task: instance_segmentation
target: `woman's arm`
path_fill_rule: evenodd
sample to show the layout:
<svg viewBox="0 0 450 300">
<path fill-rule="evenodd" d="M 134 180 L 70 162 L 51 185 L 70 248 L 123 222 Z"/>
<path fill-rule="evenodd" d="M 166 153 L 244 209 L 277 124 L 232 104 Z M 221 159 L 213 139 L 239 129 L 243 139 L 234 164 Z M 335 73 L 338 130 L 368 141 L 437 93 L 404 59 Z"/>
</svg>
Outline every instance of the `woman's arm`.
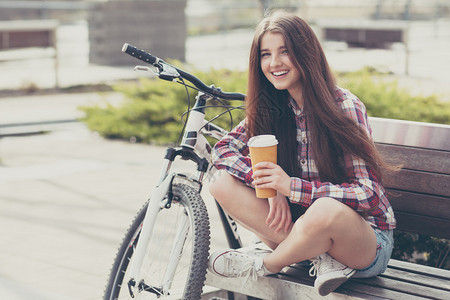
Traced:
<svg viewBox="0 0 450 300">
<path fill-rule="evenodd" d="M 349 183 L 335 184 L 328 182 L 312 181 L 308 181 L 298 178 L 291 178 L 291 184 L 290 186 L 291 192 L 289 196 L 290 200 L 305 206 L 309 206 L 314 200 L 324 197 L 331 197 L 345 204 L 359 212 L 366 212 L 371 211 L 377 208 L 380 201 L 380 197 L 384 195 L 384 190 L 371 170 L 361 159 L 353 158 L 350 162 L 352 166 L 349 170 Z"/>
<path fill-rule="evenodd" d="M 238 125 L 214 146 L 212 153 L 212 159 L 214 166 L 218 169 L 222 169 L 248 186 L 252 186 L 252 177 L 253 173 L 247 144 L 248 140 L 245 129 L 245 120 L 244 120 Z"/>
</svg>

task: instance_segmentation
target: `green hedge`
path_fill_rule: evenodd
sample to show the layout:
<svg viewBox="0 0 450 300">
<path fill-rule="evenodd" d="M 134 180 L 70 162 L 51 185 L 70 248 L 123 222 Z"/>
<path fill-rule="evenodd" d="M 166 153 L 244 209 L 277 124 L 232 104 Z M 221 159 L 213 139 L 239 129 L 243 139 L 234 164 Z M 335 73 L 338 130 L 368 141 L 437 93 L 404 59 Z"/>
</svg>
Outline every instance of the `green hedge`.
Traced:
<svg viewBox="0 0 450 300">
<path fill-rule="evenodd" d="M 126 99 L 119 107 L 108 104 L 79 108 L 86 113 L 83 119 L 90 130 L 98 132 L 103 137 L 115 139 L 122 139 L 155 144 L 172 144 L 176 142 L 183 126 L 182 115 L 187 110 L 188 104 L 186 93 L 186 88 L 182 85 L 157 79 L 142 78 L 137 85 L 119 85 L 114 87 L 115 90 L 124 94 Z M 245 92 L 246 73 L 227 70 L 213 70 L 209 72 L 203 72 L 197 71 L 193 73 L 208 85 L 216 83 L 225 91 L 234 91 Z M 230 117 L 227 112 L 223 117 L 214 122 L 226 129 L 230 129 Z M 215 107 L 206 110 L 207 116 L 210 119 L 225 111 L 225 109 Z M 235 124 L 245 116 L 242 110 L 232 110 L 232 116 Z M 190 101 L 191 109 L 195 101 L 196 91 L 189 88 Z M 240 101 L 223 101 L 228 105 L 236 106 L 244 104 Z M 216 101 L 209 101 L 206 105 L 221 105 Z"/>
<path fill-rule="evenodd" d="M 402 260 L 409 261 L 424 265 L 450 270 L 450 241 L 445 239 L 441 239 L 433 237 L 396 231 L 394 231 L 394 247 L 392 255 L 392 258 Z"/>
<path fill-rule="evenodd" d="M 440 102 L 437 95 L 425 96 L 413 95 L 404 88 L 400 88 L 397 81 L 390 79 L 390 76 L 378 72 L 370 68 L 365 68 L 359 71 L 347 73 L 338 73 L 337 76 L 339 85 L 348 89 L 363 101 L 367 109 L 369 116 L 434 123 L 446 124 L 450 124 L 450 103 Z"/>
<path fill-rule="evenodd" d="M 186 92 L 184 86 L 157 79 L 141 79 L 137 85 L 118 85 L 114 89 L 124 94 L 127 100 L 117 107 L 108 104 L 89 107 L 81 107 L 86 116 L 82 119 L 88 126 L 92 130 L 107 138 L 134 140 L 140 142 L 162 144 L 176 143 L 182 124 L 180 117 L 187 108 Z M 425 96 L 412 95 L 404 89 L 399 88 L 396 81 L 386 79 L 384 75 L 367 68 L 356 72 L 338 73 L 337 76 L 339 85 L 350 90 L 365 103 L 369 116 L 444 124 L 450 124 L 450 105 L 438 101 L 437 95 Z M 215 84 L 225 91 L 240 92 L 245 93 L 247 78 L 247 73 L 222 69 L 207 72 L 193 71 L 191 72 L 208 84 Z M 226 114 L 218 120 L 217 124 L 228 129 L 230 117 Z M 207 110 L 207 116 L 211 117 L 225 110 L 217 108 Z M 237 121 L 243 118 L 243 114 L 237 111 L 233 111 L 233 119 Z M 190 90 L 191 105 L 197 92 Z M 240 101 L 233 101 L 230 105 L 240 105 Z M 208 103 L 214 105 L 219 103 Z"/>
</svg>

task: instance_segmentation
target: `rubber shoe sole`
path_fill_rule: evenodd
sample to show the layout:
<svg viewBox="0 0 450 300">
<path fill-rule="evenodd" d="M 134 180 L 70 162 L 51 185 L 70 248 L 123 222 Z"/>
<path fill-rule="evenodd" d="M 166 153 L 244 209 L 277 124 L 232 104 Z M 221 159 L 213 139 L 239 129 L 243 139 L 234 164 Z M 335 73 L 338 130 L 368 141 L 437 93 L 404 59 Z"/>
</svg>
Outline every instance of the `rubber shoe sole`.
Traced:
<svg viewBox="0 0 450 300">
<path fill-rule="evenodd" d="M 334 272 L 322 275 L 315 280 L 314 286 L 317 290 L 318 292 L 321 296 L 325 296 L 337 289 L 337 288 L 348 280 L 356 271 L 357 270 L 352 270 L 347 276 L 343 274 L 340 272 L 340 276 L 336 276 L 336 273 Z"/>
</svg>

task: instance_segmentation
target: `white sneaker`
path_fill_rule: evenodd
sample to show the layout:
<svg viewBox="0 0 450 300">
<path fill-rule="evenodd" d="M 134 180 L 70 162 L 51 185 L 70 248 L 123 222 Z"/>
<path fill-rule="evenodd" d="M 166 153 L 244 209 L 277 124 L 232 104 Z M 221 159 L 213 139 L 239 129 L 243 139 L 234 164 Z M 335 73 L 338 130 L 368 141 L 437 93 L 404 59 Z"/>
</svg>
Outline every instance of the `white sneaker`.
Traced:
<svg viewBox="0 0 450 300">
<path fill-rule="evenodd" d="M 208 267 L 209 271 L 217 275 L 225 277 L 246 277 L 245 283 L 249 277 L 256 281 L 258 276 L 265 276 L 274 274 L 266 269 L 263 263 L 263 257 L 272 251 L 258 248 L 253 248 L 249 250 L 245 249 L 230 249 L 217 251 L 210 255 L 209 260 L 209 265 Z"/>
<path fill-rule="evenodd" d="M 334 259 L 328 254 L 324 253 L 325 254 L 320 255 L 312 260 L 312 266 L 309 272 L 310 277 L 318 275 L 315 281 L 314 286 L 318 292 L 321 296 L 325 296 L 332 292 L 350 278 L 357 271 L 353 269 L 346 266 Z"/>
</svg>

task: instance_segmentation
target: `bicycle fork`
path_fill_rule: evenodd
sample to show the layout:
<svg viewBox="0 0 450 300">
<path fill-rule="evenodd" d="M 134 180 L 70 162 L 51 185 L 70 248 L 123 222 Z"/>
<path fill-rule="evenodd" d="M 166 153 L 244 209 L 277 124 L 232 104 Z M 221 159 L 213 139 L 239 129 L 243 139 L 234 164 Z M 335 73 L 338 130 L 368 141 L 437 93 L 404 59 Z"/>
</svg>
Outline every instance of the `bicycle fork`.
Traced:
<svg viewBox="0 0 450 300">
<path fill-rule="evenodd" d="M 175 240 L 170 251 L 170 258 L 161 285 L 157 287 L 148 286 L 141 278 L 140 266 L 142 265 L 158 214 L 161 209 L 170 209 L 173 195 L 171 192 L 173 181 L 177 176 L 187 179 L 186 175 L 174 173 L 169 175 L 171 165 L 177 155 L 196 161 L 199 166 L 197 177 L 193 181 L 200 185 L 202 179 L 208 163 L 205 159 L 200 159 L 192 150 L 185 148 L 181 148 L 177 149 L 169 148 L 166 154 L 160 176 L 160 183 L 154 190 L 151 195 L 137 244 L 133 255 L 134 257 L 130 270 L 130 274 L 128 282 L 128 286 L 130 294 L 133 298 L 135 293 L 139 293 L 145 291 L 160 295 L 165 295 L 171 287 L 175 272 L 181 258 L 182 251 L 189 231 L 190 226 L 189 217 L 186 211 L 181 217 L 177 230 Z"/>
<path fill-rule="evenodd" d="M 132 263 L 130 270 L 130 278 L 128 282 L 129 291 L 132 297 L 134 297 L 134 292 L 140 292 L 144 290 L 159 295 L 167 294 L 171 286 L 182 252 L 189 230 L 189 217 L 186 212 L 184 213 L 176 234 L 176 238 L 171 250 L 169 263 L 165 271 L 163 282 L 160 287 L 153 287 L 146 285 L 144 281 L 140 279 L 140 266 L 142 265 L 151 236 L 158 212 L 162 209 L 170 207 L 173 195 L 171 192 L 174 178 L 178 176 L 188 178 L 183 174 L 169 173 L 173 161 L 178 156 L 185 160 L 191 160 L 197 164 L 197 178 L 192 180 L 199 185 L 199 193 L 201 189 L 201 184 L 204 174 L 208 170 L 209 162 L 205 157 L 209 156 L 210 148 L 204 136 L 198 133 L 205 124 L 204 120 L 205 112 L 205 104 L 209 96 L 200 92 L 193 109 L 187 121 L 185 133 L 182 140 L 180 149 L 168 148 L 161 171 L 159 184 L 152 193 L 143 223 L 140 235 L 134 254 L 135 258 Z M 203 157 L 198 156 L 194 149 L 200 152 Z M 140 280 L 136 287 L 136 279 Z M 216 127 L 209 125 L 214 129 Z M 167 201 L 163 200 L 167 197 Z"/>
<path fill-rule="evenodd" d="M 164 294 L 164 289 L 161 287 L 151 287 L 146 285 L 142 278 L 140 280 L 140 266 L 142 265 L 153 230 L 154 225 L 159 211 L 165 207 L 165 203 L 164 199 L 166 196 L 172 183 L 173 176 L 167 176 L 154 190 L 151 195 L 142 226 L 138 241 L 133 255 L 134 257 L 130 270 L 130 276 L 128 282 L 128 286 L 130 294 L 133 299 L 135 292 L 139 293 L 144 290 L 150 292 L 160 295 Z M 164 277 L 164 282 L 169 281 L 169 282 L 163 286 L 170 286 L 171 282 L 171 278 L 173 278 L 173 274 L 166 274 Z"/>
</svg>

